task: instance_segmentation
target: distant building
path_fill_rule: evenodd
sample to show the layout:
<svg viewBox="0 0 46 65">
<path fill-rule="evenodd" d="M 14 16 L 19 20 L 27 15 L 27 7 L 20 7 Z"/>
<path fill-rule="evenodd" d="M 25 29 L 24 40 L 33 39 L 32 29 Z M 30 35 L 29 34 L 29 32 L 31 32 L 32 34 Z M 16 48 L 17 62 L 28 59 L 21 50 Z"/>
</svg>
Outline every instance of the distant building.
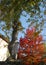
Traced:
<svg viewBox="0 0 46 65">
<path fill-rule="evenodd" d="M 8 43 L 7 38 L 3 37 L 5 36 L 0 35 L 0 61 L 6 61 L 6 60 L 10 55 L 8 49 Z"/>
</svg>

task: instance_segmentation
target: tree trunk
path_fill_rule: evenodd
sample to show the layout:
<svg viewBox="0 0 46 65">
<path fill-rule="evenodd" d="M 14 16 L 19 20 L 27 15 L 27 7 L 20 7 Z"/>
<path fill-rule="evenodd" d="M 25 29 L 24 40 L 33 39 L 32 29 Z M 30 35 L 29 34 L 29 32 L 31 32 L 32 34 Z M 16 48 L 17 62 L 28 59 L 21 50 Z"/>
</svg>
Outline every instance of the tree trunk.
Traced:
<svg viewBox="0 0 46 65">
<path fill-rule="evenodd" d="M 17 27 L 18 29 L 17 23 L 19 23 L 15 21 L 14 20 L 13 25 L 12 29 L 13 27 L 12 35 L 12 39 L 8 46 L 9 51 L 10 53 L 10 55 L 13 59 L 12 51 L 13 45 L 17 39 L 16 37 L 17 33 Z"/>
</svg>

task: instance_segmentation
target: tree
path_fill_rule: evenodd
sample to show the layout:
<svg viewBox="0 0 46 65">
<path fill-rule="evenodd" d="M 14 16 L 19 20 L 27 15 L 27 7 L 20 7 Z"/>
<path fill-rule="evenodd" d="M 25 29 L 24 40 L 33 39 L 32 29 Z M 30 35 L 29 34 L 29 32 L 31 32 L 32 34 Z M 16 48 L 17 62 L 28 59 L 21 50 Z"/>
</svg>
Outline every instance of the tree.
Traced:
<svg viewBox="0 0 46 65">
<path fill-rule="evenodd" d="M 20 38 L 20 45 L 18 55 L 19 59 L 23 60 L 24 62 L 29 64 L 34 62 L 35 63 L 39 63 L 37 62 L 42 61 L 42 57 L 44 52 L 44 45 L 42 41 L 43 39 L 42 35 L 40 35 L 39 36 L 38 31 L 36 31 L 35 27 L 30 28 L 32 29 L 27 29 L 25 35 L 25 37 L 24 38 Z M 37 35 L 36 36 L 36 34 L 37 34 Z"/>
<path fill-rule="evenodd" d="M 0 22 L 3 22 L 1 21 L 5 22 L 5 25 L 3 26 L 2 27 L 3 32 L 5 29 L 5 33 L 9 34 L 8 33 L 8 30 L 9 32 L 12 27 L 12 32 L 11 30 L 12 34 L 10 43 L 8 47 L 9 47 L 10 54 L 12 55 L 12 51 L 11 53 L 12 49 L 12 47 L 15 42 L 17 38 L 16 39 L 16 35 L 18 31 L 23 29 L 23 28 L 19 20 L 20 16 L 22 12 L 23 11 L 27 11 L 25 12 L 31 13 L 31 15 L 35 16 L 32 14 L 36 14 L 36 12 L 37 10 L 39 14 L 40 10 L 39 6 L 40 4 L 38 3 L 43 1 L 39 0 L 35 1 L 37 0 L 22 0 L 24 1 L 20 0 L 19 1 L 17 0 L 0 0 Z M 7 36 L 8 38 L 10 37 L 8 36 Z"/>
</svg>

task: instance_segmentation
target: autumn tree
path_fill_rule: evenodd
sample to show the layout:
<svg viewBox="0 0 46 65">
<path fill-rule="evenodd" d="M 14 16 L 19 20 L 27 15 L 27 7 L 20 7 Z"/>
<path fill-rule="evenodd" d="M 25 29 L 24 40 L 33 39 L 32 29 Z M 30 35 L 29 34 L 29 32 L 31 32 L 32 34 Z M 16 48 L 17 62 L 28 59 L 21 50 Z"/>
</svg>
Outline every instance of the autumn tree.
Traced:
<svg viewBox="0 0 46 65">
<path fill-rule="evenodd" d="M 42 58 L 44 51 L 44 46 L 42 41 L 43 39 L 42 35 L 38 34 L 38 33 L 35 28 L 35 27 L 30 28 L 32 29 L 27 29 L 25 35 L 25 37 L 24 38 L 20 38 L 20 45 L 18 55 L 19 59 L 23 60 L 25 63 L 29 63 L 29 64 L 33 62 L 36 63 L 37 63 L 42 60 Z M 36 34 L 37 34 L 37 35 L 36 36 Z"/>
<path fill-rule="evenodd" d="M 29 13 L 30 16 L 32 17 L 35 16 L 36 13 L 41 18 L 42 16 L 40 14 L 41 11 L 40 11 L 40 5 L 43 2 L 44 3 L 43 6 L 46 6 L 44 5 L 45 4 L 45 1 L 44 0 L 42 1 L 42 0 L 0 0 L 0 27 L 6 33 L 6 36 L 9 38 L 9 35 L 7 35 L 12 32 L 12 34 L 11 34 L 11 40 L 8 47 L 9 47 L 10 54 L 12 55 L 12 52 L 11 51 L 12 51 L 12 47 L 16 40 L 17 38 L 16 38 L 16 35 L 19 30 L 23 30 L 23 28 L 19 20 L 19 19 L 23 11 L 26 11 L 27 13 Z M 5 22 L 5 25 L 1 25 L 1 22 Z M 12 31 L 10 32 L 10 30 Z M 29 21 L 29 19 L 28 20 Z M 35 18 L 36 19 L 36 18 Z M 37 24 L 37 23 L 36 24 Z M 31 26 L 31 25 L 30 25 Z M 37 27 L 37 26 L 36 26 Z M 12 30 L 11 29 L 12 29 Z"/>
</svg>

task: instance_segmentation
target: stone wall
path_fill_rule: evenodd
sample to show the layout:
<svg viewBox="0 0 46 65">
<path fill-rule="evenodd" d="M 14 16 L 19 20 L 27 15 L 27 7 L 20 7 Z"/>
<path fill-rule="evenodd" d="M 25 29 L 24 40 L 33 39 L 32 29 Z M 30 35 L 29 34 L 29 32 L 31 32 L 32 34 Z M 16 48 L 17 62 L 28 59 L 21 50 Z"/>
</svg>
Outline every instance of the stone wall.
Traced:
<svg viewBox="0 0 46 65">
<path fill-rule="evenodd" d="M 10 55 L 8 49 L 8 43 L 4 40 L 1 38 L 0 39 L 0 61 L 6 61 L 6 60 Z"/>
</svg>

